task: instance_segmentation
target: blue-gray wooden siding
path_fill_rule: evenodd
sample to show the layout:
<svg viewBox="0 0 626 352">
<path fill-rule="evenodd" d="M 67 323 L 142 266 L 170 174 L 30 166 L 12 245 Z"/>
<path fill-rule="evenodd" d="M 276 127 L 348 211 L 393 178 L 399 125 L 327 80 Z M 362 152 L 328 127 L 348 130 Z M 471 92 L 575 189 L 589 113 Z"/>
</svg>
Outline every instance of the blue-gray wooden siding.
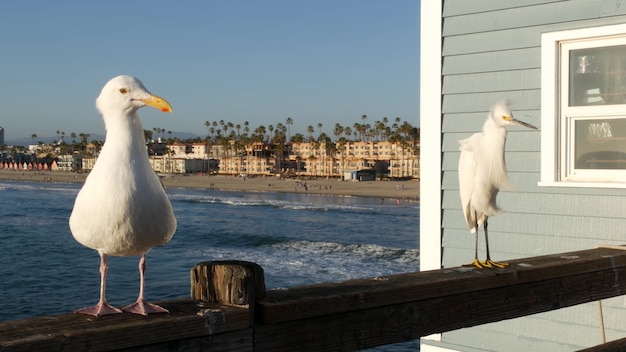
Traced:
<svg viewBox="0 0 626 352">
<path fill-rule="evenodd" d="M 474 239 L 467 229 L 459 204 L 457 166 L 459 154 L 457 141 L 480 130 L 490 107 L 501 98 L 510 98 L 515 117 L 541 127 L 541 33 L 626 23 L 626 4 L 613 0 L 540 1 L 536 0 L 444 0 L 443 17 L 443 166 L 443 263 L 445 267 L 469 263 L 473 258 Z M 492 259 L 501 260 L 590 248 L 603 244 L 626 244 L 626 189 L 574 188 L 539 187 L 540 171 L 540 132 L 512 126 L 509 130 L 506 148 L 506 160 L 511 180 L 517 190 L 500 192 L 498 203 L 507 213 L 492 218 L 489 224 Z M 444 346 L 467 351 L 570 351 L 600 343 L 598 310 L 595 302 L 584 305 L 443 334 Z M 626 300 L 622 297 L 603 301 L 607 340 L 626 337 Z M 484 244 L 481 230 L 479 256 L 484 259 Z"/>
</svg>

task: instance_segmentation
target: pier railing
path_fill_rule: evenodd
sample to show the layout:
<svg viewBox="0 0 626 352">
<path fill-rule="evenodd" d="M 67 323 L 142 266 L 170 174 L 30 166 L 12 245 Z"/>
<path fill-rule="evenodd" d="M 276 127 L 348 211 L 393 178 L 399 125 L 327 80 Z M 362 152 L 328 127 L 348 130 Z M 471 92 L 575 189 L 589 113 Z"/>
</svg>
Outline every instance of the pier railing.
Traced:
<svg viewBox="0 0 626 352">
<path fill-rule="evenodd" d="M 145 317 L 132 314 L 121 314 L 96 318 L 71 313 L 45 317 L 31 318 L 0 323 L 0 351 L 109 351 L 114 350 L 139 351 L 352 351 L 416 339 L 422 336 L 533 314 L 624 294 L 621 288 L 626 287 L 626 251 L 609 248 L 588 250 L 515 260 L 506 269 L 484 270 L 460 267 L 290 288 L 282 290 L 265 290 L 263 269 L 252 262 L 201 262 L 191 270 L 191 299 L 157 302 L 169 310 L 170 314 L 156 314 Z M 623 351 L 625 341 L 598 346 L 588 351 Z"/>
</svg>

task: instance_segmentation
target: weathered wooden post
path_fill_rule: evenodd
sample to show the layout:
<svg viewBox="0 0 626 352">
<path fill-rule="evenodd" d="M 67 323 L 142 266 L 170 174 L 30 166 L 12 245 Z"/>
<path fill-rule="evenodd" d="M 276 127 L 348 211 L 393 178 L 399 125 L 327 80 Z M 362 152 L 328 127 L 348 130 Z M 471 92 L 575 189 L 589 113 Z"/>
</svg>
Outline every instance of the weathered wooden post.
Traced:
<svg viewBox="0 0 626 352">
<path fill-rule="evenodd" d="M 264 272 L 261 266 L 255 263 L 243 261 L 210 261 L 198 263 L 190 272 L 191 290 L 191 299 L 198 300 L 245 308 L 253 310 L 255 301 L 265 298 L 265 289 Z"/>
</svg>

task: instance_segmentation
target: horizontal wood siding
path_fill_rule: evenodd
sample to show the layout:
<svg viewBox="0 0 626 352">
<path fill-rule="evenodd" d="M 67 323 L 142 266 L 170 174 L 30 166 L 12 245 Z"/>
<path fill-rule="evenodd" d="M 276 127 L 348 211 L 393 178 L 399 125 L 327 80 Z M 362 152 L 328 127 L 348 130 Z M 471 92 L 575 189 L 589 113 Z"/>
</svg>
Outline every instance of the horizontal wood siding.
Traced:
<svg viewBox="0 0 626 352">
<path fill-rule="evenodd" d="M 480 131 L 491 106 L 502 98 L 510 99 L 514 117 L 541 128 L 541 34 L 547 32 L 626 23 L 626 7 L 614 0 L 578 0 L 564 1 L 530 0 L 446 0 L 444 4 L 442 88 L 443 133 L 442 152 L 443 266 L 448 267 L 471 262 L 474 254 L 474 236 L 470 234 L 460 208 L 458 189 L 458 140 Z M 626 244 L 626 189 L 543 187 L 537 185 L 540 178 L 540 132 L 511 126 L 507 137 L 506 160 L 510 178 L 516 189 L 500 192 L 498 203 L 506 212 L 489 220 L 491 258 L 502 260 L 591 248 L 604 244 Z M 595 302 L 558 311 L 450 332 L 443 334 L 443 346 L 459 350 L 556 351 L 571 351 L 600 343 L 598 311 Z M 622 297 L 604 301 L 604 315 L 607 339 L 626 338 L 626 327 L 623 323 L 625 301 Z M 484 236 L 480 229 L 479 256 L 484 259 Z"/>
</svg>

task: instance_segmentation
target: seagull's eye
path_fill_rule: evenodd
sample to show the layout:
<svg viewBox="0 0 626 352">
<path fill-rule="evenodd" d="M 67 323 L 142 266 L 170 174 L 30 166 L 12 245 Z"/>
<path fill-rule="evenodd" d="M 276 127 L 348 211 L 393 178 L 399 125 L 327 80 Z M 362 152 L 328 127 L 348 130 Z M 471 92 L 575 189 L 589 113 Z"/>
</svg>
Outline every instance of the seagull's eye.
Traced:
<svg viewBox="0 0 626 352">
<path fill-rule="evenodd" d="M 129 91 L 125 88 L 120 88 L 119 91 L 120 93 L 125 94 Z"/>
</svg>

